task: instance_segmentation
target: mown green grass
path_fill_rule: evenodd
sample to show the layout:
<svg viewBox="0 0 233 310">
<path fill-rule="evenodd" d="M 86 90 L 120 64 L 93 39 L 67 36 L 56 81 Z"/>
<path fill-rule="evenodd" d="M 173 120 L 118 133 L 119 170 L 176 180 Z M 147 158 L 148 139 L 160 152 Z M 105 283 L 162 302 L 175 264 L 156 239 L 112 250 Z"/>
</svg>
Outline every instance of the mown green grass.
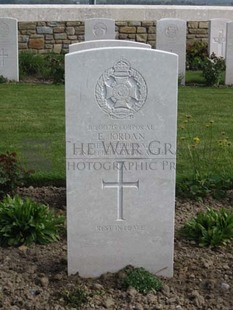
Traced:
<svg viewBox="0 0 233 310">
<path fill-rule="evenodd" d="M 53 180 L 54 183 L 60 182 L 64 182 L 65 178 L 65 140 L 64 97 L 64 86 L 60 85 L 40 85 L 18 84 L 4 84 L 0 86 L 0 152 L 2 153 L 7 151 L 11 152 L 16 151 L 25 164 L 27 169 L 35 170 L 35 177 L 38 182 L 43 182 Z"/>
<path fill-rule="evenodd" d="M 19 84 L 1 84 L 0 89 L 0 153 L 16 151 L 28 169 L 35 169 L 34 180 L 40 184 L 65 184 L 65 122 L 64 99 L 64 85 L 41 85 Z M 192 115 L 192 121 L 190 126 L 194 137 L 199 136 L 202 140 L 205 137 L 209 138 L 208 130 L 206 135 L 206 125 L 210 120 L 214 120 L 212 131 L 214 138 L 218 139 L 224 130 L 230 141 L 233 141 L 232 108 L 233 88 L 223 88 L 189 87 L 188 86 L 179 88 L 178 127 L 178 143 L 183 135 L 187 135 L 186 131 L 180 128 L 186 119 L 186 115 Z M 179 149 L 178 156 L 177 174 L 178 178 L 189 176 L 192 172 L 192 166 L 189 159 Z M 217 161 L 213 161 L 212 166 L 216 171 L 221 170 L 227 160 L 227 173 L 232 176 L 233 172 L 232 158 L 230 153 L 223 157 L 221 151 L 216 145 Z"/>
</svg>

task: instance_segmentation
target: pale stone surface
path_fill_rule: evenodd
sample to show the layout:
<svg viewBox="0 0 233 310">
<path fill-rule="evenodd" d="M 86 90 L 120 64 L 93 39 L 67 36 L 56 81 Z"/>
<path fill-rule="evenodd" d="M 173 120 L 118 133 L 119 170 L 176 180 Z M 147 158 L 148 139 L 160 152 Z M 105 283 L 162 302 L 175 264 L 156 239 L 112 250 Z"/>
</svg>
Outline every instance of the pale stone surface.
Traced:
<svg viewBox="0 0 233 310">
<path fill-rule="evenodd" d="M 225 82 L 226 85 L 233 85 L 233 22 L 228 22 L 226 32 L 227 30 L 226 37 L 226 60 L 225 58 L 226 63 Z"/>
<path fill-rule="evenodd" d="M 233 7 L 227 6 L 196 6 L 154 5 L 98 5 L 94 6 L 86 5 L 10 5 L 0 5 L 0 17 L 11 17 L 16 18 L 20 21 L 65 21 L 80 21 L 89 18 L 98 17 L 102 18 L 104 17 L 116 20 L 145 21 L 157 20 L 166 17 L 170 17 L 179 18 L 188 21 L 204 21 L 216 18 L 225 18 L 232 19 Z"/>
<path fill-rule="evenodd" d="M 88 41 L 84 42 L 76 43 L 69 45 L 69 52 L 74 52 L 89 49 L 93 48 L 106 47 L 123 46 L 147 48 L 151 48 L 152 47 L 148 44 L 141 43 L 132 41 L 122 40 L 99 40 L 95 41 Z"/>
<path fill-rule="evenodd" d="M 17 81 L 19 80 L 18 57 L 18 28 L 17 24 L 18 24 L 17 20 L 12 18 L 0 18 L 0 75 L 1 75 L 10 80 L 13 80 Z"/>
<path fill-rule="evenodd" d="M 213 52 L 216 56 L 220 57 L 224 57 L 225 59 L 226 38 L 226 23 L 230 20 L 224 19 L 213 19 L 209 21 L 209 42 L 208 46 L 209 50 L 209 54 L 210 56 Z"/>
<path fill-rule="evenodd" d="M 85 41 L 95 40 L 114 39 L 115 39 L 115 20 L 111 19 L 103 18 L 91 18 L 93 19 L 89 19 L 85 20 Z"/>
<path fill-rule="evenodd" d="M 157 49 L 175 53 L 179 56 L 179 68 L 178 72 L 181 79 L 181 84 L 185 85 L 186 57 L 186 21 L 174 18 L 165 18 L 158 21 L 156 27 L 156 47 Z"/>
<path fill-rule="evenodd" d="M 66 85 L 66 129 L 67 195 L 68 255 L 68 271 L 70 275 L 78 272 L 82 276 L 98 276 L 107 271 L 114 272 L 129 264 L 143 267 L 151 272 L 170 277 L 173 273 L 174 214 L 175 190 L 175 162 L 177 110 L 177 85 L 178 57 L 174 54 L 150 49 L 126 47 L 113 47 L 86 50 L 67 54 L 65 59 Z"/>
</svg>

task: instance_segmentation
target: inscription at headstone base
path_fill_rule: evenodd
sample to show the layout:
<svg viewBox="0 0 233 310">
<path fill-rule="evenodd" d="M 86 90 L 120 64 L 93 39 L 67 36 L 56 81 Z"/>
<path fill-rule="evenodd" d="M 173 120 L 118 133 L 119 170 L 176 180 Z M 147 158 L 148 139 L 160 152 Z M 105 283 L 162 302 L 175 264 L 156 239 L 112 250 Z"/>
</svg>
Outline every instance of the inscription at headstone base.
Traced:
<svg viewBox="0 0 233 310">
<path fill-rule="evenodd" d="M 209 54 L 210 56 L 213 52 L 217 57 L 221 57 L 225 58 L 226 40 L 226 23 L 230 20 L 217 18 L 215 19 L 211 19 L 209 22 L 209 45 L 208 43 Z"/>
<path fill-rule="evenodd" d="M 173 272 L 175 178 L 176 148 L 177 94 L 178 57 L 174 54 L 145 48 L 119 47 L 84 50 L 67 54 L 65 61 L 66 83 L 66 154 L 67 176 L 67 214 L 68 236 L 68 274 L 74 274 L 78 272 L 81 276 L 94 277 L 106 272 L 115 272 L 129 264 L 143 267 L 153 273 L 170 277 Z"/>
<path fill-rule="evenodd" d="M 115 20 L 106 18 L 93 18 L 89 19 L 85 19 L 85 41 L 96 40 L 115 39 Z"/>
<path fill-rule="evenodd" d="M 228 85 L 233 85 L 233 22 L 229 22 L 227 23 L 226 38 L 226 60 L 225 58 L 226 63 L 225 80 L 225 84 Z"/>
<path fill-rule="evenodd" d="M 112 47 L 123 46 L 134 47 L 151 48 L 151 45 L 143 43 L 133 41 L 123 40 L 98 40 L 94 41 L 88 41 L 84 42 L 76 43 L 69 45 L 69 52 L 72 52 L 79 51 L 92 48 L 107 47 Z"/>
<path fill-rule="evenodd" d="M 10 80 L 14 80 L 18 81 L 19 79 L 18 66 L 18 39 L 17 20 L 12 18 L 0 18 L 0 75 L 1 75 Z"/>
<path fill-rule="evenodd" d="M 185 66 L 186 58 L 186 21 L 180 19 L 174 18 L 164 18 L 157 21 L 156 30 L 156 49 L 162 50 L 170 52 L 175 53 L 179 56 L 179 75 L 181 80 L 181 84 L 185 85 L 185 76 L 186 64 Z"/>
</svg>

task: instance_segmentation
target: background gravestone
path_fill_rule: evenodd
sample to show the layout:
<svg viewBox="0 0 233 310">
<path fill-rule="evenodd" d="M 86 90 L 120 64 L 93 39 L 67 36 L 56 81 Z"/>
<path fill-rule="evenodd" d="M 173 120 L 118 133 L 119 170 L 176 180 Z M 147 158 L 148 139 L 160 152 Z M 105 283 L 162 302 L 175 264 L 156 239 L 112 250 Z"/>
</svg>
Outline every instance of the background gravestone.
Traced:
<svg viewBox="0 0 233 310">
<path fill-rule="evenodd" d="M 211 19 L 209 22 L 209 41 L 208 46 L 209 50 L 209 54 L 210 56 L 213 52 L 217 57 L 224 57 L 225 59 L 226 38 L 226 23 L 230 20 L 225 19 L 221 19 L 217 18 L 218 19 Z"/>
<path fill-rule="evenodd" d="M 68 274 L 79 272 L 80 276 L 94 277 L 106 272 L 114 272 L 128 265 L 141 266 L 152 272 L 169 277 L 173 275 L 174 213 L 175 191 L 175 154 L 176 144 L 178 56 L 174 54 L 142 48 L 115 47 L 93 49 L 67 54 L 65 63 L 66 81 L 66 136 L 67 190 L 68 260 Z"/>
<path fill-rule="evenodd" d="M 179 75 L 181 80 L 181 84 L 185 85 L 185 73 L 186 69 L 185 65 L 186 59 L 186 23 L 184 20 L 173 18 L 165 18 L 157 21 L 156 30 L 156 49 L 167 51 L 175 53 L 179 56 Z"/>
<path fill-rule="evenodd" d="M 233 85 L 233 22 L 229 22 L 227 23 L 226 34 L 226 60 L 225 58 L 226 63 L 225 82 L 226 85 Z"/>
<path fill-rule="evenodd" d="M 95 41 L 91 41 L 76 43 L 69 45 L 69 52 L 72 52 L 79 51 L 92 48 L 107 47 L 121 46 L 136 47 L 146 48 L 150 48 L 152 47 L 148 44 L 141 43 L 132 41 L 122 40 L 99 40 Z"/>
<path fill-rule="evenodd" d="M 14 80 L 18 81 L 19 79 L 18 64 L 18 31 L 17 20 L 12 18 L 0 18 L 0 75 L 1 75 L 10 80 Z"/>
<path fill-rule="evenodd" d="M 111 19 L 103 18 L 93 18 L 91 19 L 86 19 L 85 22 L 85 41 L 96 40 L 115 39 L 115 20 Z"/>
</svg>

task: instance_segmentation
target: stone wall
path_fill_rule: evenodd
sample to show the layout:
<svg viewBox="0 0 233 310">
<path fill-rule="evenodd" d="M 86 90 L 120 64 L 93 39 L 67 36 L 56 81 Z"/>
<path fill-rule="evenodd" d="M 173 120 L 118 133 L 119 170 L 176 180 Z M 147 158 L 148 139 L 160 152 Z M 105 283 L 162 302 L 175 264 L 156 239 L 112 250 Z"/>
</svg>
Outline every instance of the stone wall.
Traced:
<svg viewBox="0 0 233 310">
<path fill-rule="evenodd" d="M 69 44 L 84 41 L 84 23 L 81 21 L 74 21 L 60 22 L 56 21 L 48 22 L 42 22 L 19 22 L 19 50 L 31 50 L 38 53 L 46 53 L 51 52 L 60 53 L 64 53 L 68 52 Z M 153 21 L 116 21 L 116 39 L 127 40 L 132 40 L 149 44 L 155 49 L 155 43 L 156 23 Z M 189 21 L 187 24 L 187 45 L 191 44 L 195 41 L 201 41 L 208 42 L 208 21 Z"/>
</svg>

